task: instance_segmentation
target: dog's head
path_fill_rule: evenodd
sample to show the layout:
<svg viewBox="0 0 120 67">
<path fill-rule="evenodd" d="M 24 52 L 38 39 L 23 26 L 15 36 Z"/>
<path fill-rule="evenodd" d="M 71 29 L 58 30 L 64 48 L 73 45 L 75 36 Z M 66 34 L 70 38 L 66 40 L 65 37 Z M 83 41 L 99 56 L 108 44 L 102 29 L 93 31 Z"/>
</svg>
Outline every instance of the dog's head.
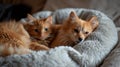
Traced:
<svg viewBox="0 0 120 67">
<path fill-rule="evenodd" d="M 63 28 L 62 26 L 61 32 L 65 34 L 65 37 L 71 41 L 72 42 L 73 41 L 75 43 L 81 42 L 86 38 L 88 37 L 88 34 L 89 36 L 98 25 L 97 17 L 95 16 L 94 16 L 88 21 L 80 19 L 75 12 L 71 12 L 67 20 L 63 23 Z"/>
</svg>

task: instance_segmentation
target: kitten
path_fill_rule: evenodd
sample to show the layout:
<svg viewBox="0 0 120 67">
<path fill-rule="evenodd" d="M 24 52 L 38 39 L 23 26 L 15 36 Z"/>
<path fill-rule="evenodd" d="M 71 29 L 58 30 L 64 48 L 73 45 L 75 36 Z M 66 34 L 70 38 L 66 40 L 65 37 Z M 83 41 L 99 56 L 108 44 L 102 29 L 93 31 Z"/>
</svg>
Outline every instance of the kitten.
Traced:
<svg viewBox="0 0 120 67">
<path fill-rule="evenodd" d="M 2 57 L 7 56 L 13 54 L 26 54 L 31 52 L 30 46 L 31 46 L 32 44 L 33 48 L 36 48 L 36 46 L 39 47 L 39 50 L 46 50 L 50 49 L 48 48 L 44 46 L 45 47 L 41 46 L 37 46 L 37 44 L 36 43 L 31 41 L 30 38 L 29 34 L 27 32 L 24 28 L 22 24 L 21 23 L 17 23 L 14 21 L 10 21 L 12 22 L 1 22 L 0 25 L 0 56 L 4 56 Z M 35 50 L 37 49 L 35 49 L 33 49 Z"/>
<path fill-rule="evenodd" d="M 96 16 L 93 17 L 88 21 L 83 20 L 79 18 L 76 14 L 77 13 L 71 12 L 68 18 L 62 25 L 60 29 L 58 34 L 53 41 L 50 46 L 50 48 L 53 48 L 57 46 L 73 46 L 80 42 L 81 42 L 86 38 L 98 27 L 98 23 L 97 18 Z"/>
<path fill-rule="evenodd" d="M 34 18 L 32 15 L 28 14 L 28 18 L 30 22 L 28 22 L 25 24 L 24 25 L 25 28 L 28 32 L 32 38 L 34 40 L 35 40 L 41 44 L 48 46 L 49 46 L 49 45 L 57 33 L 57 32 L 61 25 L 57 25 L 52 23 L 52 16 L 46 17 L 48 18 L 38 19 Z"/>
</svg>

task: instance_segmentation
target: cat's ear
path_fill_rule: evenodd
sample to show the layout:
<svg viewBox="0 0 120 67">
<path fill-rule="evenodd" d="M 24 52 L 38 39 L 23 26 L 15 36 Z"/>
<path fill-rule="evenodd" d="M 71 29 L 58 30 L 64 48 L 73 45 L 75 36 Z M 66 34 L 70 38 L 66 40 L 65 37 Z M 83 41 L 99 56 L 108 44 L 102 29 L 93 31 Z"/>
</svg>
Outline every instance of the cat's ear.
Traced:
<svg viewBox="0 0 120 67">
<path fill-rule="evenodd" d="M 48 23 L 52 24 L 52 16 L 48 16 L 50 17 L 47 17 L 45 21 Z"/>
<path fill-rule="evenodd" d="M 90 24 L 91 22 L 92 27 L 95 28 L 98 26 L 99 22 L 98 23 L 98 18 L 95 16 L 93 16 L 89 21 Z"/>
<path fill-rule="evenodd" d="M 76 13 L 72 11 L 71 12 L 69 16 L 69 19 L 72 21 L 76 20 L 78 17 Z"/>
<path fill-rule="evenodd" d="M 30 14 L 27 14 L 27 18 L 31 21 L 33 21 L 37 19 L 35 18 Z"/>
</svg>

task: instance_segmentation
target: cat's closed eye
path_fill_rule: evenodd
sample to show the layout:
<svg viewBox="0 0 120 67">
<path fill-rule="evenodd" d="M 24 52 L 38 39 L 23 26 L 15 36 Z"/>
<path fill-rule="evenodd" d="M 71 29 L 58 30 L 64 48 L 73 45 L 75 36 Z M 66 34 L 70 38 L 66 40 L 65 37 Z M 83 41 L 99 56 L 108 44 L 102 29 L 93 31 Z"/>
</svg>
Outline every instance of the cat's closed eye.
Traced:
<svg viewBox="0 0 120 67">
<path fill-rule="evenodd" d="M 78 29 L 74 29 L 74 32 L 79 33 L 79 30 Z"/>
<path fill-rule="evenodd" d="M 39 32 L 39 30 L 37 29 L 33 30 L 36 32 Z"/>
</svg>

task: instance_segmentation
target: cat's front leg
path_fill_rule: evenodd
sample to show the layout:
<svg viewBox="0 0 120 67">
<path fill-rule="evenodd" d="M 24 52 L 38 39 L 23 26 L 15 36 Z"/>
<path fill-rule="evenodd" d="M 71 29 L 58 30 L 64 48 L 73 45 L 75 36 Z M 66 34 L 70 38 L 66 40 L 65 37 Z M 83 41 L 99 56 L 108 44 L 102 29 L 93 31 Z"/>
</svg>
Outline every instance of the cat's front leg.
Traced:
<svg viewBox="0 0 120 67">
<path fill-rule="evenodd" d="M 36 42 L 32 42 L 29 47 L 31 50 L 39 51 L 40 50 L 48 50 L 50 49 L 46 46 L 41 44 L 39 44 Z"/>
</svg>

